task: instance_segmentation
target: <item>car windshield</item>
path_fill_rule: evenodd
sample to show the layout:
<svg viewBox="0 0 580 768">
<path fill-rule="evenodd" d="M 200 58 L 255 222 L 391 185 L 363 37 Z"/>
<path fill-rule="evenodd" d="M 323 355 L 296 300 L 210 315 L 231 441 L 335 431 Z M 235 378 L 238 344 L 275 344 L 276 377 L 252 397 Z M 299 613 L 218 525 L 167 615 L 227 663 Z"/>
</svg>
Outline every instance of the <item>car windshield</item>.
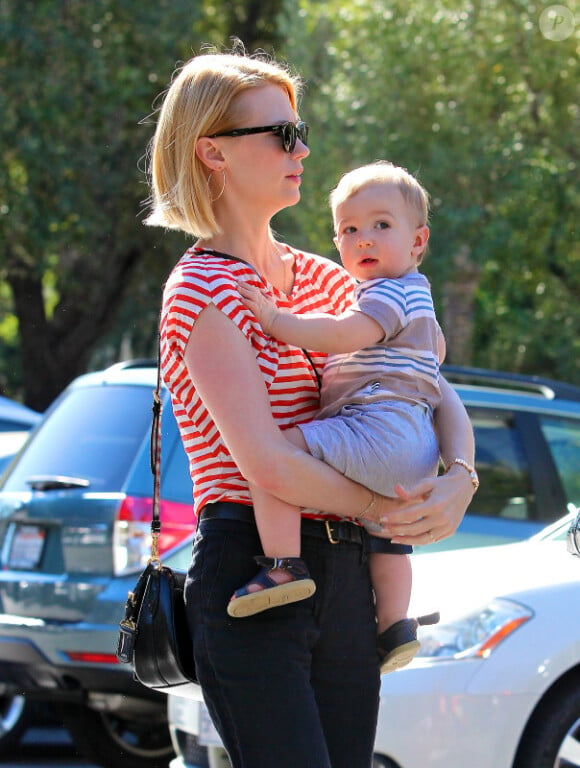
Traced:
<svg viewBox="0 0 580 768">
<path fill-rule="evenodd" d="M 148 435 L 151 418 L 151 391 L 147 387 L 109 386 L 71 389 L 46 419 L 6 480 L 3 491 L 27 491 L 34 487 L 45 489 L 51 487 L 50 482 L 60 478 L 75 479 L 89 491 L 114 492 L 121 490 L 140 447 Z"/>
<path fill-rule="evenodd" d="M 541 416 L 539 422 L 545 438 L 549 445 L 556 470 L 558 473 L 568 502 L 573 505 L 580 506 L 580 422 L 576 419 L 569 419 Z"/>
</svg>

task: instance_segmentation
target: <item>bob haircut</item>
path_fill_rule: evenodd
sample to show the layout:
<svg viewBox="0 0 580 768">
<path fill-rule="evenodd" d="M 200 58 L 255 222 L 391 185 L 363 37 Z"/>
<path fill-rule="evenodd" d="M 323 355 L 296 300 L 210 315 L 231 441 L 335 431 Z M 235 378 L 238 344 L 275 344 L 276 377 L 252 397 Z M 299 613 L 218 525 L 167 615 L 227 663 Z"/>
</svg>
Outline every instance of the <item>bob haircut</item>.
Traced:
<svg viewBox="0 0 580 768">
<path fill-rule="evenodd" d="M 177 70 L 163 101 L 154 135 L 149 148 L 152 210 L 144 224 L 181 230 L 198 238 L 209 238 L 221 232 L 212 205 L 207 168 L 196 155 L 195 149 L 198 138 L 237 128 L 236 98 L 249 89 L 273 84 L 285 90 L 295 112 L 302 85 L 299 76 L 290 73 L 289 69 L 264 54 L 250 56 L 233 50 L 227 53 L 211 52 L 194 57 Z"/>
<path fill-rule="evenodd" d="M 388 161 L 380 160 L 354 169 L 344 174 L 337 185 L 330 193 L 329 200 L 333 217 L 335 221 L 336 211 L 339 205 L 363 189 L 376 184 L 388 184 L 397 188 L 401 193 L 407 205 L 417 214 L 417 226 L 428 226 L 429 208 L 429 195 L 416 178 L 405 169 Z"/>
</svg>

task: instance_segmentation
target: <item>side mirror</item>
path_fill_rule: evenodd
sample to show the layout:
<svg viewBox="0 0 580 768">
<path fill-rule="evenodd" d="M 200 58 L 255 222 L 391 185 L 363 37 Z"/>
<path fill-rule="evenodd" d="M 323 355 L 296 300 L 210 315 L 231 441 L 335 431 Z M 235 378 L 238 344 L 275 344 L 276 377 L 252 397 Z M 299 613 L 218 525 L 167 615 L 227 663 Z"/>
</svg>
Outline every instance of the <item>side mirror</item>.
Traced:
<svg viewBox="0 0 580 768">
<path fill-rule="evenodd" d="M 577 510 L 576 516 L 572 522 L 568 531 L 567 538 L 567 550 L 572 554 L 580 557 L 580 510 Z"/>
</svg>

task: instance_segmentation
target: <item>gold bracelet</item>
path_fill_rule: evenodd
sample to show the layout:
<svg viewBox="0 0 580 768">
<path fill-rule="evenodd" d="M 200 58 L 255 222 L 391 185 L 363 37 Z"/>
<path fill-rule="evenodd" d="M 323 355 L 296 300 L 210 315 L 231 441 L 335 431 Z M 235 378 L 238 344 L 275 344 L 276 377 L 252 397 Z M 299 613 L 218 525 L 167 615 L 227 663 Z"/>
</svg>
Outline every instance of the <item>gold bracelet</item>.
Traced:
<svg viewBox="0 0 580 768">
<path fill-rule="evenodd" d="M 477 490 L 480 484 L 478 475 L 474 467 L 465 460 L 460 458 L 455 458 L 447 464 L 444 470 L 445 475 L 449 471 L 454 464 L 461 466 L 466 469 L 470 477 L 473 486 L 475 491 Z"/>
<path fill-rule="evenodd" d="M 364 510 L 357 517 L 360 519 L 367 519 L 367 514 L 374 509 L 377 502 L 377 497 L 375 492 L 371 490 L 372 497 L 371 500 Z"/>
</svg>

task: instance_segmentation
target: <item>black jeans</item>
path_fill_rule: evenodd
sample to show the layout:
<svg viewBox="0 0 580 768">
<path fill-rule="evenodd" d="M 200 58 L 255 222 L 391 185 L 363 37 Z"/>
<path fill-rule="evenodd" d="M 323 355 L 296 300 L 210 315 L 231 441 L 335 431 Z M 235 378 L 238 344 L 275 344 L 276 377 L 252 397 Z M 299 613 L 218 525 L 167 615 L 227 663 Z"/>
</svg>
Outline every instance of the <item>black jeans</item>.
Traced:
<svg viewBox="0 0 580 768">
<path fill-rule="evenodd" d="M 234 520 L 214 519 L 201 521 L 194 547 L 194 556 L 186 588 L 186 601 L 194 623 L 194 643 L 196 666 L 206 703 L 235 768 L 370 768 L 379 702 L 379 678 L 374 604 L 365 554 L 359 543 L 334 543 L 327 538 L 302 535 L 302 554 L 318 587 L 310 599 L 241 619 L 230 618 L 225 608 L 233 592 L 258 572 L 252 557 L 262 552 L 255 524 Z"/>
</svg>

